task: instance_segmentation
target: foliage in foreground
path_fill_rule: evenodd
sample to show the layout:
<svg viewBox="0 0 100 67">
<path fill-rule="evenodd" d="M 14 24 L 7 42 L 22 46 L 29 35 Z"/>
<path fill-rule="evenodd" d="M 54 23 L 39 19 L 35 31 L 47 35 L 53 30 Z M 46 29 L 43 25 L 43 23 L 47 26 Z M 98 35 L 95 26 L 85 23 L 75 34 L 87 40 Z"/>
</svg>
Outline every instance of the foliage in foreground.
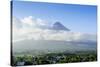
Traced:
<svg viewBox="0 0 100 67">
<path fill-rule="evenodd" d="M 17 56 L 15 57 L 14 55 L 12 65 L 17 66 L 17 63 L 20 62 L 25 62 L 24 66 L 25 65 L 36 65 L 49 64 L 63 63 L 67 63 L 78 62 L 83 62 L 96 61 L 97 59 L 97 54 L 93 53 L 89 53 L 85 54 L 86 53 L 80 54 L 74 54 L 64 53 L 66 54 L 62 53 L 50 53 L 50 54 L 35 56 L 30 56 L 32 55 L 28 56 L 27 55 L 21 56 Z"/>
</svg>

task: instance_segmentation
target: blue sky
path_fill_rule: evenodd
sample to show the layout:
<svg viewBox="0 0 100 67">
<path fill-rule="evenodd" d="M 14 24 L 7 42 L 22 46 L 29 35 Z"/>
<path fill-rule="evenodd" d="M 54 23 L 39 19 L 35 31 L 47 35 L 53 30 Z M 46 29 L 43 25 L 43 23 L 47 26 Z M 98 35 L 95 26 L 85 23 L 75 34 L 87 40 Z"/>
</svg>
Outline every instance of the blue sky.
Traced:
<svg viewBox="0 0 100 67">
<path fill-rule="evenodd" d="M 17 17 L 18 18 L 23 18 L 27 16 L 32 16 L 36 18 L 40 18 L 47 21 L 52 24 L 57 21 L 61 22 L 61 23 L 72 31 L 75 32 L 90 33 L 96 33 L 97 23 L 97 8 L 96 6 L 82 5 L 65 4 L 49 3 L 32 2 L 18 1 L 13 1 L 13 16 Z"/>
</svg>

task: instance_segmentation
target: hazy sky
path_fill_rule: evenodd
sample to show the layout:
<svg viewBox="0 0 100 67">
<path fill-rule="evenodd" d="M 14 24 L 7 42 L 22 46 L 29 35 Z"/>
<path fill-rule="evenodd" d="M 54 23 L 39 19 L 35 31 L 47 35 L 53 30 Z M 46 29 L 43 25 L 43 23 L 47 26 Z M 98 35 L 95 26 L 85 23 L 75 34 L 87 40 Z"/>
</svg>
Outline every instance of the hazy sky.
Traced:
<svg viewBox="0 0 100 67">
<path fill-rule="evenodd" d="M 21 19 L 25 17 L 31 16 L 33 17 L 42 19 L 49 22 L 49 24 L 52 24 L 56 22 L 57 21 L 61 22 L 64 25 L 72 31 L 75 32 L 90 33 L 96 33 L 97 16 L 97 8 L 96 6 L 82 5 L 78 5 L 66 4 L 48 3 L 32 2 L 17 1 L 13 1 L 13 16 L 18 18 Z"/>
</svg>

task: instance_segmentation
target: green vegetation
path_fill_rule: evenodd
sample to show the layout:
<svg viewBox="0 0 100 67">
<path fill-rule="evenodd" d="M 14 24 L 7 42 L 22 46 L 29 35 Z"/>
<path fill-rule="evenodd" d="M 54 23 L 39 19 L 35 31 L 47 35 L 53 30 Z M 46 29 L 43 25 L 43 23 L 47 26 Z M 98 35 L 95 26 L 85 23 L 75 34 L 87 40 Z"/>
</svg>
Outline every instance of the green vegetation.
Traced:
<svg viewBox="0 0 100 67">
<path fill-rule="evenodd" d="M 24 66 L 25 65 L 36 65 L 49 64 L 63 63 L 68 63 L 81 62 L 97 61 L 97 54 L 93 52 L 89 52 L 85 53 L 84 51 L 84 53 L 80 52 L 78 53 L 52 53 L 43 55 L 33 56 L 29 55 L 31 56 L 25 56 L 27 55 L 21 56 L 13 56 L 13 60 L 12 64 L 15 66 L 19 65 L 16 63 L 21 62 L 25 62 Z"/>
</svg>

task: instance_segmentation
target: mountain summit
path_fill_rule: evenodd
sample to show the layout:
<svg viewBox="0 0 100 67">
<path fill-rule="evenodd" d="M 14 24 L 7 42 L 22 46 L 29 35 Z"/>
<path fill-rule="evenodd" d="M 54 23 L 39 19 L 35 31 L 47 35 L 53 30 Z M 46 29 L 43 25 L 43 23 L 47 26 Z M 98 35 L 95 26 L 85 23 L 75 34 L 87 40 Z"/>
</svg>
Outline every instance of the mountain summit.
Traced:
<svg viewBox="0 0 100 67">
<path fill-rule="evenodd" d="M 52 29 L 55 30 L 60 30 L 69 31 L 71 31 L 59 22 L 57 22 L 53 24 Z"/>
</svg>

